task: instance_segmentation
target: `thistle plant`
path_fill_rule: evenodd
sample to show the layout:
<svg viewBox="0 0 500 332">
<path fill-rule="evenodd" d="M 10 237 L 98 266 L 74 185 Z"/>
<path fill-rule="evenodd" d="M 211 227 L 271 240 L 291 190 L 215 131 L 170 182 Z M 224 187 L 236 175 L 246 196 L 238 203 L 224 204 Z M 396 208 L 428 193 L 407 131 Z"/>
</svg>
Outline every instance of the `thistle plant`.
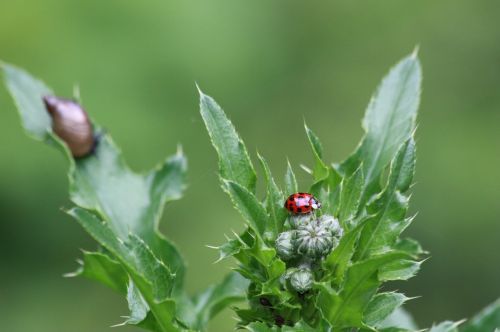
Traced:
<svg viewBox="0 0 500 332">
<path fill-rule="evenodd" d="M 127 300 L 130 312 L 124 323 L 157 332 L 186 331 L 205 331 L 211 318 L 225 308 L 232 307 L 238 319 L 237 328 L 258 332 L 291 331 L 372 331 L 391 332 L 418 331 L 417 327 L 402 305 L 411 298 L 390 289 L 386 282 L 411 278 L 418 272 L 426 254 L 417 241 L 400 235 L 415 219 L 407 213 L 416 160 L 415 129 L 421 82 L 421 70 L 417 55 L 413 53 L 398 63 L 382 81 L 368 106 L 363 123 L 366 134 L 354 152 L 342 162 L 330 163 L 323 160 L 323 148 L 319 138 L 305 125 L 306 136 L 312 151 L 313 165 L 301 167 L 311 176 L 310 186 L 302 189 L 319 202 L 312 211 L 297 211 L 284 208 L 286 198 L 299 191 L 293 167 L 287 163 L 283 186 L 278 185 L 265 158 L 258 154 L 266 196 L 260 199 L 256 193 L 257 173 L 243 141 L 222 109 L 213 99 L 200 91 L 200 112 L 219 158 L 220 185 L 242 216 L 246 229 L 218 247 L 219 260 L 231 258 L 236 262 L 232 271 L 219 283 L 193 294 L 188 293 L 184 286 L 186 267 L 183 257 L 172 242 L 157 229 L 164 204 L 181 198 L 185 188 L 186 158 L 180 149 L 150 172 L 139 174 L 130 170 L 109 134 L 93 121 L 76 101 L 61 99 L 47 86 L 24 71 L 11 65 L 1 64 L 7 88 L 14 100 L 28 135 L 61 151 L 69 163 L 69 194 L 74 206 L 66 210 L 98 243 L 98 250 L 84 252 L 78 269 L 69 276 L 82 276 L 99 282 L 122 294 Z M 498 300 L 468 322 L 443 322 L 430 328 L 430 332 L 491 332 L 500 326 L 500 304 Z"/>
</svg>

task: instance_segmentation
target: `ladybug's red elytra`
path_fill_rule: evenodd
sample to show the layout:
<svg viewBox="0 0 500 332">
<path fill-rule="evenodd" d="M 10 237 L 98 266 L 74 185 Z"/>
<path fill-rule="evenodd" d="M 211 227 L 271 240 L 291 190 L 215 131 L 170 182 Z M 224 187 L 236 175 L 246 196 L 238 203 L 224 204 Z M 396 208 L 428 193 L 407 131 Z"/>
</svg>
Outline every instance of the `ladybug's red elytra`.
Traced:
<svg viewBox="0 0 500 332">
<path fill-rule="evenodd" d="M 307 214 L 321 207 L 321 204 L 312 194 L 299 192 L 300 193 L 295 193 L 289 196 L 285 202 L 284 206 L 290 213 L 295 214 Z"/>
</svg>

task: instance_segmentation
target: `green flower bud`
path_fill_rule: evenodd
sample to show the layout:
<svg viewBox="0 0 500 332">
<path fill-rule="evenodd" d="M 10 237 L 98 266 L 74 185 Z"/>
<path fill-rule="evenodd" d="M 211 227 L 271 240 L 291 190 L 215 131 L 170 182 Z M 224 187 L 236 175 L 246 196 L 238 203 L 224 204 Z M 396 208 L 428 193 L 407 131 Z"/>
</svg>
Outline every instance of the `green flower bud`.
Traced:
<svg viewBox="0 0 500 332">
<path fill-rule="evenodd" d="M 309 290 L 312 286 L 314 281 L 314 277 L 310 269 L 306 268 L 301 268 L 291 273 L 290 278 L 290 283 L 294 290 L 295 289 L 298 293 L 303 293 Z"/>
<path fill-rule="evenodd" d="M 297 271 L 297 268 L 290 268 L 286 270 L 285 273 L 282 274 L 280 278 L 280 283 L 284 286 L 290 278 L 292 274 L 296 271 Z"/>
<path fill-rule="evenodd" d="M 279 234 L 279 235 L 275 242 L 276 249 L 278 256 L 284 260 L 292 259 L 295 255 L 294 241 L 295 235 L 295 231 L 287 231 Z"/>
<path fill-rule="evenodd" d="M 339 221 L 332 216 L 328 215 L 322 215 L 318 220 L 317 222 L 327 228 L 328 228 L 331 233 L 334 237 L 338 238 L 342 237 L 343 233 L 343 229 L 340 225 Z"/>
<path fill-rule="evenodd" d="M 334 238 L 328 226 L 320 223 L 319 220 L 314 220 L 316 221 L 299 226 L 296 232 L 295 245 L 297 253 L 304 255 L 310 258 L 318 258 L 326 256 L 332 250 L 334 243 Z"/>
<path fill-rule="evenodd" d="M 299 226 L 307 224 L 312 221 L 314 217 L 312 213 L 307 213 L 309 214 L 302 214 L 290 215 L 288 219 L 289 224 L 292 229 L 297 229 Z"/>
</svg>

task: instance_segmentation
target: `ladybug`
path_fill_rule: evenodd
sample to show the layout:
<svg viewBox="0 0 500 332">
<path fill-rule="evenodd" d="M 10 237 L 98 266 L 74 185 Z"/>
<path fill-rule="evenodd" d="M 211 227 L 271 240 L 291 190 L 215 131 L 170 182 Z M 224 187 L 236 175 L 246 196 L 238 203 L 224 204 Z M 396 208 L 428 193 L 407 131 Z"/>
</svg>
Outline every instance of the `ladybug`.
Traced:
<svg viewBox="0 0 500 332">
<path fill-rule="evenodd" d="M 300 193 L 295 193 L 289 196 L 285 202 L 284 206 L 290 213 L 295 214 L 307 214 L 321 207 L 321 203 L 312 195 L 307 193 L 298 192 Z"/>
</svg>

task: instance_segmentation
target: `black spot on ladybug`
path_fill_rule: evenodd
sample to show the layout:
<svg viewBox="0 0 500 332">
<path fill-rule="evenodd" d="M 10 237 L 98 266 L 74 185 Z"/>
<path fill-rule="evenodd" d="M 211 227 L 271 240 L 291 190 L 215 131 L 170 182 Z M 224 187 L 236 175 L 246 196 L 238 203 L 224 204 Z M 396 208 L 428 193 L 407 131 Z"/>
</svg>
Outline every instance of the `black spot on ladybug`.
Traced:
<svg viewBox="0 0 500 332">
<path fill-rule="evenodd" d="M 301 207 L 297 207 L 296 211 L 299 213 L 303 212 L 302 211 L 302 208 Z"/>
</svg>

